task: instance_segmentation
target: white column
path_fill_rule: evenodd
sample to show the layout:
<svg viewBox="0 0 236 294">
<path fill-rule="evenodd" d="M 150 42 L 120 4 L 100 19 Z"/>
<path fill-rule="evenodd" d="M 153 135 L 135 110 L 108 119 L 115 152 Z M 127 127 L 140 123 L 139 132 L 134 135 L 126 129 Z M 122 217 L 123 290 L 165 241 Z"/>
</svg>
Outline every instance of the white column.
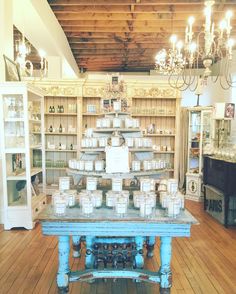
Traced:
<svg viewBox="0 0 236 294">
<path fill-rule="evenodd" d="M 5 80 L 5 66 L 3 58 L 3 54 L 4 54 L 8 57 L 13 60 L 14 56 L 13 34 L 13 11 L 12 0 L 0 0 L 0 82 L 6 81 Z"/>
</svg>

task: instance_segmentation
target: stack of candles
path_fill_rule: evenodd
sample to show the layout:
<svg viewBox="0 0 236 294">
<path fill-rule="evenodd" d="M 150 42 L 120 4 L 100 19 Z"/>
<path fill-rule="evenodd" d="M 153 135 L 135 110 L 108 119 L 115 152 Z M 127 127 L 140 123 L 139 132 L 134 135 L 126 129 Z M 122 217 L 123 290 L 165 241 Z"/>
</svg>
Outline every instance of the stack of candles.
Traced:
<svg viewBox="0 0 236 294">
<path fill-rule="evenodd" d="M 77 192 L 76 190 L 64 190 L 63 192 L 59 191 L 55 191 L 52 196 L 52 204 L 54 212 L 55 215 L 60 216 L 65 216 L 66 214 L 66 208 L 69 207 L 69 208 L 74 207 L 76 202 Z"/>
<path fill-rule="evenodd" d="M 169 180 L 164 180 L 160 181 L 160 184 L 158 189 L 160 198 L 160 201 L 162 208 L 167 209 L 167 213 L 169 217 L 175 217 L 179 214 L 181 209 L 184 209 L 184 196 L 178 190 L 178 181 L 175 179 L 167 179 Z"/>
</svg>

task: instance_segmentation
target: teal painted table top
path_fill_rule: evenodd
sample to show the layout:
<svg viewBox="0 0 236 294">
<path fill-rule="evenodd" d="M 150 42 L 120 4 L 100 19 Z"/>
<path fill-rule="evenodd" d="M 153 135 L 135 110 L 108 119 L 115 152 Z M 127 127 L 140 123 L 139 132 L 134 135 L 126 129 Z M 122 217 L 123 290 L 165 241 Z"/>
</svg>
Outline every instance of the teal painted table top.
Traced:
<svg viewBox="0 0 236 294">
<path fill-rule="evenodd" d="M 175 218 L 167 217 L 165 209 L 157 208 L 154 215 L 149 218 L 144 218 L 139 216 L 139 210 L 134 209 L 131 203 L 126 215 L 122 218 L 117 215 L 114 210 L 104 207 L 95 210 L 89 218 L 84 215 L 79 207 L 69 208 L 67 210 L 66 216 L 60 217 L 54 215 L 52 206 L 48 205 L 38 216 L 42 226 L 42 231 L 44 235 L 54 235 L 58 236 L 59 265 L 58 267 L 57 282 L 59 293 L 67 293 L 70 282 L 83 281 L 89 281 L 101 278 L 127 278 L 154 283 L 160 283 L 160 293 L 170 293 L 172 273 L 170 268 L 172 245 L 172 237 L 190 237 L 191 224 L 198 224 L 197 220 L 185 209 Z M 96 266 L 96 253 L 94 247 L 97 242 L 108 244 L 122 244 L 122 242 L 135 244 L 135 250 L 132 256 L 133 268 L 123 269 L 108 268 L 98 269 Z M 81 237 L 82 235 L 86 241 L 86 248 L 85 263 L 86 269 L 75 272 L 71 272 L 69 263 L 70 249 L 70 236 L 72 239 L 74 254 L 77 249 L 76 256 L 79 256 Z M 147 256 L 151 258 L 155 243 L 155 237 L 160 237 L 160 258 L 161 264 L 158 272 L 151 272 L 143 269 L 144 264 L 143 247 L 147 246 Z"/>
</svg>

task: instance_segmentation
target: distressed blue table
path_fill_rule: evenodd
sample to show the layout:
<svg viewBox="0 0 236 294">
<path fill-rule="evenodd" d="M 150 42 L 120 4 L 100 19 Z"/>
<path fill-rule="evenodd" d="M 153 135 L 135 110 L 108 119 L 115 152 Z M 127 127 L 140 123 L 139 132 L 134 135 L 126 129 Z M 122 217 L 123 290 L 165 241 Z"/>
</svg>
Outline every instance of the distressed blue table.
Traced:
<svg viewBox="0 0 236 294">
<path fill-rule="evenodd" d="M 82 214 L 79 208 L 67 209 L 67 215 L 63 217 L 58 217 L 53 214 L 52 208 L 49 204 L 39 216 L 42 227 L 42 231 L 44 235 L 54 235 L 58 236 L 59 263 L 57 277 L 57 282 L 59 293 L 66 293 L 69 288 L 69 283 L 79 281 L 83 282 L 101 278 L 129 278 L 136 280 L 154 283 L 160 283 L 160 293 L 170 293 L 172 275 L 170 264 L 171 260 L 172 242 L 172 237 L 189 237 L 191 225 L 197 223 L 196 219 L 186 210 L 182 211 L 180 215 L 176 218 L 170 218 L 165 215 L 165 211 L 161 209 L 156 209 L 155 215 L 148 219 L 139 217 L 139 211 L 129 208 L 126 216 L 122 218 L 117 217 L 113 210 L 106 208 L 97 209 L 95 214 L 88 218 Z M 131 240 L 136 243 L 135 267 L 128 269 L 95 269 L 92 267 L 94 260 L 93 254 L 91 254 L 93 243 L 96 238 L 105 243 L 109 238 L 109 242 L 125 242 L 126 239 Z M 160 258 L 161 264 L 158 272 L 153 272 L 142 269 L 144 261 L 143 256 L 143 247 L 144 241 L 147 241 L 148 256 L 152 256 L 152 250 L 157 236 L 160 236 Z M 72 237 L 74 252 L 74 256 L 78 256 L 80 247 L 80 236 L 84 236 L 86 240 L 86 252 L 85 263 L 86 269 L 80 271 L 72 272 L 69 265 L 70 245 L 70 237 Z"/>
</svg>

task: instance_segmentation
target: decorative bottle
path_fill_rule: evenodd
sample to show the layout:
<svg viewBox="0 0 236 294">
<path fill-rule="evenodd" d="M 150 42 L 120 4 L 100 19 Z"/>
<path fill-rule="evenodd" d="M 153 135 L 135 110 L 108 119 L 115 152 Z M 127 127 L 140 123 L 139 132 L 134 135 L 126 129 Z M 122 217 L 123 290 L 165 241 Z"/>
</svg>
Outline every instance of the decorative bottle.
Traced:
<svg viewBox="0 0 236 294">
<path fill-rule="evenodd" d="M 52 113 L 55 113 L 55 108 L 56 107 L 52 106 Z"/>
<path fill-rule="evenodd" d="M 52 125 L 50 125 L 49 130 L 49 132 L 53 132 L 53 128 Z"/>
<path fill-rule="evenodd" d="M 60 113 L 61 112 L 61 108 L 59 104 L 57 107 L 57 113 Z"/>
<path fill-rule="evenodd" d="M 62 125 L 60 124 L 59 128 L 59 132 L 62 133 Z"/>
<path fill-rule="evenodd" d="M 63 113 L 64 113 L 64 106 L 62 104 L 60 107 L 60 112 Z"/>
</svg>

